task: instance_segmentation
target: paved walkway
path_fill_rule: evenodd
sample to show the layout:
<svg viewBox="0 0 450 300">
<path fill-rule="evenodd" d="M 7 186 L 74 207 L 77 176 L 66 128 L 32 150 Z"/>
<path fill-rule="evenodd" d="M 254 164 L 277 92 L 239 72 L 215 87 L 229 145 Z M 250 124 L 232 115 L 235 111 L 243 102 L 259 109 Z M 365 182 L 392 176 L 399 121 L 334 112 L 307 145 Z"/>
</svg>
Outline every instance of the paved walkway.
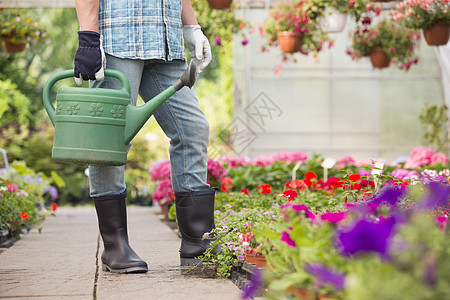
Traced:
<svg viewBox="0 0 450 300">
<path fill-rule="evenodd" d="M 99 237 L 96 216 L 93 206 L 80 208 L 59 208 L 55 217 L 50 217 L 44 221 L 42 234 L 35 228 L 25 235 L 10 248 L 0 253 L 0 298 L 11 299 L 136 299 L 240 299 L 240 291 L 230 280 L 211 278 L 200 272 L 188 272 L 179 266 L 178 249 L 181 241 L 167 225 L 160 221 L 157 215 L 157 207 L 132 207 L 128 209 L 130 243 L 135 250 L 149 265 L 149 272 L 142 274 L 128 274 L 120 275 L 102 271 L 100 256 L 102 252 L 102 243 Z"/>
</svg>

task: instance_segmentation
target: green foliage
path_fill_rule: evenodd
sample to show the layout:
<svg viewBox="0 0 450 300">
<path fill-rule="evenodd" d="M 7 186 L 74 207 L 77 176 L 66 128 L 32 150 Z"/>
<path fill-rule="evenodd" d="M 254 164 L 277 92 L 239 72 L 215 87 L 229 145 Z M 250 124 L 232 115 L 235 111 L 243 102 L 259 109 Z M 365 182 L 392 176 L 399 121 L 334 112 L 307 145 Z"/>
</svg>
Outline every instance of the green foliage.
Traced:
<svg viewBox="0 0 450 300">
<path fill-rule="evenodd" d="M 16 162 L 10 165 L 10 171 L 0 173 L 0 229 L 12 230 L 17 229 L 20 234 L 22 226 L 30 226 L 37 223 L 38 220 L 43 217 L 40 210 L 41 203 L 43 196 L 43 190 L 51 184 L 52 180 L 41 173 L 37 173 L 33 170 L 27 167 L 24 162 Z"/>
<path fill-rule="evenodd" d="M 448 124 L 449 120 L 448 115 L 448 108 L 446 105 L 438 106 L 436 105 L 430 106 L 426 104 L 421 113 L 419 117 L 422 126 L 423 132 L 423 140 L 425 145 L 429 146 L 437 151 L 449 154 L 450 152 L 450 134 L 448 131 Z"/>
<path fill-rule="evenodd" d="M 205 0 L 192 0 L 191 3 L 195 13 L 198 22 L 201 26 L 204 33 L 210 40 L 213 47 L 215 45 L 214 38 L 219 38 L 225 42 L 231 42 L 233 35 L 237 33 L 247 25 L 245 20 L 235 17 L 233 9 L 225 10 L 211 9 L 207 1 Z"/>
<path fill-rule="evenodd" d="M 9 80 L 4 81 L 0 81 L 0 132 L 5 128 L 14 124 L 20 124 L 25 126 L 29 126 L 33 117 L 31 112 L 29 111 L 29 107 L 31 102 L 28 97 L 21 93 L 17 86 Z"/>
</svg>

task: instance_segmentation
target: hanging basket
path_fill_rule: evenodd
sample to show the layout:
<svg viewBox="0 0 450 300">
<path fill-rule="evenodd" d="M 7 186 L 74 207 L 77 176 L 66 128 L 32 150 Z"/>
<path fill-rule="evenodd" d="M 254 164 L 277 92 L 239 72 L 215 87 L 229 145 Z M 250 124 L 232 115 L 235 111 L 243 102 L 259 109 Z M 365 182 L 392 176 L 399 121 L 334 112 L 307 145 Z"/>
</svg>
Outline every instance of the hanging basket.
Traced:
<svg viewBox="0 0 450 300">
<path fill-rule="evenodd" d="M 26 42 L 24 43 L 19 44 L 13 43 L 9 41 L 6 40 L 4 44 L 4 48 L 6 52 L 11 53 L 23 52 L 25 50 L 26 46 Z"/>
<path fill-rule="evenodd" d="M 388 67 L 390 62 L 390 60 L 386 53 L 380 48 L 375 48 L 370 54 L 370 59 L 372 64 L 374 68 L 379 68 L 379 69 Z"/>
<path fill-rule="evenodd" d="M 211 9 L 226 9 L 230 8 L 233 0 L 208 0 L 209 5 Z"/>
<path fill-rule="evenodd" d="M 342 32 L 345 27 L 347 20 L 347 15 L 339 12 L 334 9 L 330 9 L 326 8 L 324 12 L 324 16 L 319 19 L 319 23 L 323 32 L 332 33 L 337 33 Z"/>
<path fill-rule="evenodd" d="M 279 45 L 282 52 L 285 53 L 293 53 L 298 52 L 301 48 L 303 37 L 303 33 L 297 32 L 289 32 L 285 31 L 283 32 L 279 32 L 277 35 L 277 41 Z"/>
<path fill-rule="evenodd" d="M 448 24 L 435 24 L 432 28 L 423 29 L 425 39 L 428 45 L 432 46 L 436 46 L 445 45 L 448 43 L 450 34 L 450 25 Z"/>
</svg>

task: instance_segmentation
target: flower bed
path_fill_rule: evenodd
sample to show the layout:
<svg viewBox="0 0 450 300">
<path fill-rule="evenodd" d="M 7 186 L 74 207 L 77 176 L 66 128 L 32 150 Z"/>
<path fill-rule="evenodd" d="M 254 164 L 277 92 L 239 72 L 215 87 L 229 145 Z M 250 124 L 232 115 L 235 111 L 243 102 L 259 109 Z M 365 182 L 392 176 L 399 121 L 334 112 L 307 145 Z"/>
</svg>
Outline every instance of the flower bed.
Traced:
<svg viewBox="0 0 450 300">
<path fill-rule="evenodd" d="M 55 173 L 53 178 L 48 178 L 42 174 L 38 174 L 26 167 L 24 163 L 16 162 L 11 165 L 11 170 L 0 169 L 0 227 L 2 239 L 0 243 L 0 247 L 10 247 L 17 239 L 21 233 L 35 225 L 50 212 L 52 215 L 57 209 L 56 201 L 58 197 L 57 190 L 50 183 L 57 181 L 61 184 L 59 177 Z M 45 198 L 50 199 L 46 204 Z M 43 228 L 39 226 L 39 232 Z"/>
<path fill-rule="evenodd" d="M 295 296 L 306 299 L 316 299 L 327 296 L 336 299 L 401 299 L 439 299 L 450 293 L 446 280 L 450 275 L 449 231 L 448 220 L 450 205 L 450 172 L 447 156 L 426 147 L 418 147 L 411 152 L 410 156 L 401 158 L 379 169 L 380 158 L 357 162 L 348 156 L 338 160 L 336 166 L 326 172 L 321 166 L 323 158 L 316 156 L 309 158 L 303 153 L 280 153 L 251 160 L 236 157 L 222 159 L 220 163 L 210 163 L 209 177 L 215 174 L 222 179 L 221 191 L 216 196 L 216 219 L 215 240 L 202 258 L 215 264 L 219 276 L 233 278 L 245 287 L 244 296 L 249 297 L 257 292 L 274 299 Z M 256 268 L 253 259 L 264 256 L 267 265 L 263 268 Z M 222 252 L 216 256 L 212 255 L 212 248 L 220 245 Z M 246 283 L 244 274 L 251 274 L 251 283 Z M 209 238 L 210 234 L 205 234 L 204 238 Z"/>
</svg>

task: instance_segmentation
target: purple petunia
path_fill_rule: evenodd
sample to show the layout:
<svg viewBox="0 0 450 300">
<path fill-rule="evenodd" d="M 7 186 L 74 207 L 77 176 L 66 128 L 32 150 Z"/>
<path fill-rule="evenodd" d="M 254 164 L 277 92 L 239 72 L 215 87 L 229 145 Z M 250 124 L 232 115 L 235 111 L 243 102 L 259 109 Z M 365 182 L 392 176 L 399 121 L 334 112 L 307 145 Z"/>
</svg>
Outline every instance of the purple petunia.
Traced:
<svg viewBox="0 0 450 300">
<path fill-rule="evenodd" d="M 381 193 L 376 195 L 372 200 L 373 203 L 382 204 L 380 203 L 386 202 L 392 205 L 396 205 L 397 202 L 405 195 L 406 191 L 405 189 L 401 189 L 396 186 L 389 186 L 391 187 L 387 187 L 381 191 Z"/>
<path fill-rule="evenodd" d="M 329 269 L 325 265 L 319 264 L 312 264 L 306 266 L 306 271 L 315 277 L 317 282 L 320 287 L 325 284 L 329 284 L 333 286 L 338 290 L 343 290 L 345 283 L 345 275 L 337 271 Z"/>
<path fill-rule="evenodd" d="M 281 240 L 282 241 L 289 245 L 287 246 L 295 247 L 296 245 L 295 241 L 292 240 L 288 232 L 285 231 L 282 233 Z"/>
<path fill-rule="evenodd" d="M 51 200 L 52 201 L 53 201 L 57 200 L 59 195 L 57 189 L 53 186 L 49 186 L 48 188 L 44 189 L 43 194 L 45 194 L 49 193 Z"/>
<path fill-rule="evenodd" d="M 393 219 L 388 222 L 373 223 L 363 219 L 361 219 L 354 223 L 350 230 L 346 231 L 339 231 L 337 234 L 337 240 L 341 253 L 348 256 L 361 252 L 376 252 L 384 256 L 385 256 L 389 246 L 389 240 L 393 231 L 395 220 Z"/>
<path fill-rule="evenodd" d="M 315 215 L 311 212 L 307 206 L 302 204 L 295 204 L 289 203 L 281 206 L 282 209 L 289 208 L 289 207 L 293 209 L 293 210 L 297 212 L 301 212 L 304 211 L 306 217 L 311 219 L 313 220 L 315 219 Z"/>
<path fill-rule="evenodd" d="M 251 299 L 257 295 L 260 289 L 263 285 L 262 276 L 262 274 L 259 268 L 255 268 L 251 277 L 249 284 L 244 287 L 242 295 L 242 299 Z"/>
<path fill-rule="evenodd" d="M 428 187 L 428 193 L 424 200 L 423 206 L 426 208 L 450 208 L 450 186 L 442 184 L 438 182 L 430 182 L 427 187 Z"/>
</svg>

